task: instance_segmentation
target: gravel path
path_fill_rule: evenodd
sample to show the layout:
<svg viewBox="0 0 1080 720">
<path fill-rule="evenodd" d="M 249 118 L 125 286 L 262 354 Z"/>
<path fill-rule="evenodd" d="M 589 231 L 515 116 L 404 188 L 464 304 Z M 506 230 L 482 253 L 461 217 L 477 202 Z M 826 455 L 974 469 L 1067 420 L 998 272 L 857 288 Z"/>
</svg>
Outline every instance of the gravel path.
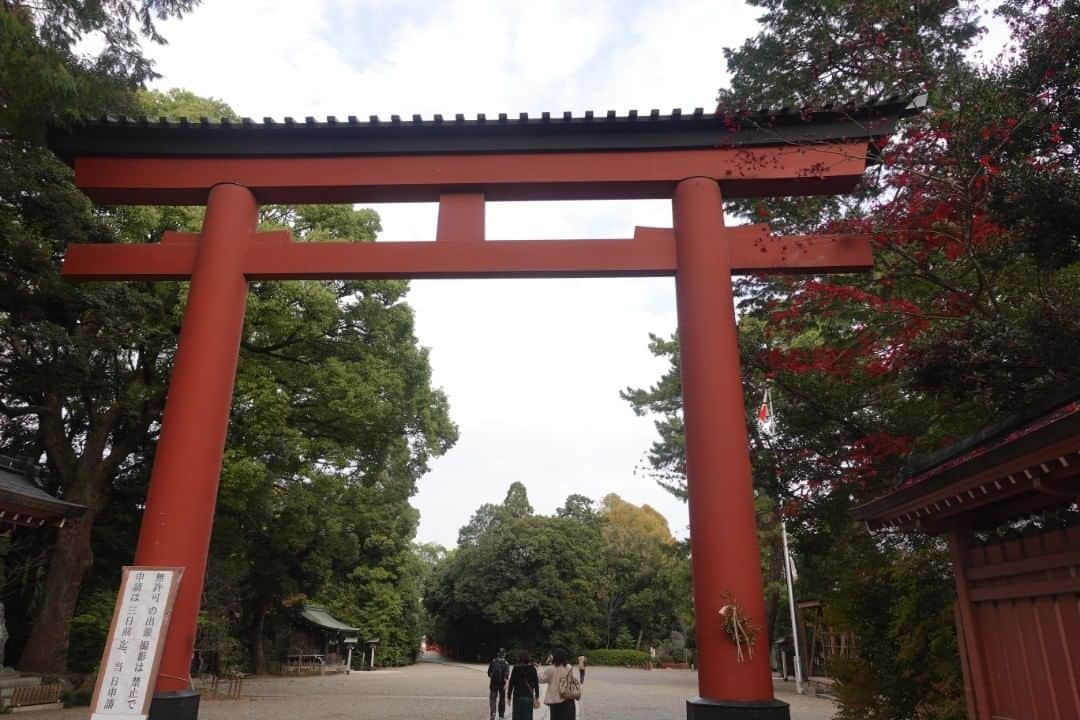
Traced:
<svg viewBox="0 0 1080 720">
<path fill-rule="evenodd" d="M 409 667 L 322 677 L 298 678 L 265 677 L 244 681 L 243 697 L 237 700 L 203 700 L 199 720 L 487 720 L 486 666 L 428 662 Z M 617 668 L 589 667 L 578 712 L 579 720 L 683 720 L 685 699 L 696 694 L 696 672 L 671 670 L 646 671 Z M 792 694 L 789 683 L 777 682 L 777 697 L 791 704 L 793 720 L 830 720 L 834 712 L 831 701 Z M 39 712 L 25 717 L 37 720 L 86 720 L 88 708 L 76 708 L 58 712 Z M 534 714 L 534 720 L 547 720 L 546 707 Z"/>
</svg>

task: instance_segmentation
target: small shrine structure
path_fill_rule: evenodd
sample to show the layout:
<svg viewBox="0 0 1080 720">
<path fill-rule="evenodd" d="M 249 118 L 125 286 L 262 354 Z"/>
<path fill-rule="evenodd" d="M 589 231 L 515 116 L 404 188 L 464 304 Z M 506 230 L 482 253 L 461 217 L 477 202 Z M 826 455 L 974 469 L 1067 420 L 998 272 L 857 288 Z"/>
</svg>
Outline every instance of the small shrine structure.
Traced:
<svg viewBox="0 0 1080 720">
<path fill-rule="evenodd" d="M 1001 718 L 1080 718 L 1080 506 L 1080 385 L 1076 385 L 912 464 L 899 489 L 856 509 L 871 531 L 894 530 L 924 532 L 948 537 L 957 594 L 955 613 L 968 712 L 970 720 Z"/>
<path fill-rule="evenodd" d="M 347 625 L 331 615 L 324 606 L 306 603 L 300 608 L 290 634 L 288 651 L 281 666 L 284 673 L 297 673 L 314 672 L 320 674 L 347 670 L 347 662 L 351 661 L 350 645 L 356 645 L 359 629 Z"/>
<path fill-rule="evenodd" d="M 0 533 L 14 526 L 35 527 L 53 525 L 61 527 L 71 520 L 82 515 L 87 510 L 85 506 L 60 499 L 48 493 L 33 481 L 36 470 L 32 464 L 4 456 L 0 456 Z"/>
<path fill-rule="evenodd" d="M 37 482 L 39 468 L 31 461 L 0 455 L 0 538 L 0 577 L 5 577 L 9 560 L 7 540 L 21 528 L 60 527 L 80 517 L 87 510 L 86 506 L 60 499 L 44 490 Z M 0 712 L 11 712 L 32 709 L 60 709 L 64 706 L 60 701 L 61 687 L 54 682 L 45 683 L 41 676 L 17 673 L 6 667 L 6 643 L 10 636 L 7 625 L 5 604 L 0 601 Z"/>
</svg>

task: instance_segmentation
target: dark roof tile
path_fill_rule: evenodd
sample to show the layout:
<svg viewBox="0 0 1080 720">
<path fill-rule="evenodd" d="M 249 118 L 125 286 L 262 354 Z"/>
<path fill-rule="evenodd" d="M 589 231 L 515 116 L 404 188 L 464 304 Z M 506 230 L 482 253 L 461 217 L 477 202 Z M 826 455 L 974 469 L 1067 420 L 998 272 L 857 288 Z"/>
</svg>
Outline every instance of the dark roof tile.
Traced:
<svg viewBox="0 0 1080 720">
<path fill-rule="evenodd" d="M 668 116 L 653 108 L 644 116 L 634 109 L 621 116 L 612 109 L 599 118 L 591 109 L 576 117 L 570 111 L 554 117 L 548 111 L 534 117 L 522 112 L 513 119 L 500 112 L 496 123 L 480 112 L 473 121 L 458 113 L 450 123 L 440 114 L 427 121 L 415 114 L 405 123 L 399 115 L 391 115 L 389 123 L 372 114 L 366 122 L 351 116 L 346 124 L 331 116 L 321 122 L 308 115 L 302 123 L 287 115 L 280 124 L 272 118 L 211 121 L 203 116 L 199 120 L 159 118 L 156 124 L 146 120 L 105 116 L 49 131 L 50 146 L 67 162 L 78 156 L 205 157 L 400 154 L 452 152 L 500 152 L 669 149 L 776 144 L 778 129 L 786 129 L 788 141 L 805 143 L 875 139 L 892 133 L 898 118 L 918 112 L 918 105 L 903 98 L 891 97 L 881 101 L 856 105 L 827 105 L 814 111 L 788 103 L 776 109 L 761 108 L 755 111 L 718 109 L 707 115 L 701 107 L 687 113 L 676 107 Z"/>
</svg>

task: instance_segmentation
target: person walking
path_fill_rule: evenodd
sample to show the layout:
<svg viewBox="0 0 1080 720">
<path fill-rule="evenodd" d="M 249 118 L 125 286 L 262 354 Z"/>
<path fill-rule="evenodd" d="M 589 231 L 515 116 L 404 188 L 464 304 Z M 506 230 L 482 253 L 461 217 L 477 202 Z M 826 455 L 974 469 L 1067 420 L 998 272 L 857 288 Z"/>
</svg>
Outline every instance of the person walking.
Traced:
<svg viewBox="0 0 1080 720">
<path fill-rule="evenodd" d="M 577 665 L 579 673 L 579 679 L 581 684 L 583 685 L 585 676 L 586 666 L 586 656 L 583 654 L 577 657 Z"/>
<path fill-rule="evenodd" d="M 489 720 L 494 720 L 497 708 L 499 718 L 505 718 L 506 698 L 506 689 L 510 673 L 510 667 L 505 657 L 505 650 L 500 648 L 497 654 L 490 662 L 487 671 L 489 679 Z"/>
<path fill-rule="evenodd" d="M 518 655 L 510 677 L 508 688 L 508 700 L 511 707 L 512 720 L 533 720 L 533 710 L 539 706 L 539 680 L 536 668 L 531 664 L 529 653 L 524 651 Z"/>
<path fill-rule="evenodd" d="M 544 703 L 549 706 L 550 720 L 576 720 L 576 700 L 580 698 L 581 690 L 580 682 L 574 676 L 574 669 L 571 665 L 569 653 L 560 647 L 552 651 L 552 666 L 543 668 L 540 674 L 540 681 L 547 683 L 544 699 Z"/>
</svg>

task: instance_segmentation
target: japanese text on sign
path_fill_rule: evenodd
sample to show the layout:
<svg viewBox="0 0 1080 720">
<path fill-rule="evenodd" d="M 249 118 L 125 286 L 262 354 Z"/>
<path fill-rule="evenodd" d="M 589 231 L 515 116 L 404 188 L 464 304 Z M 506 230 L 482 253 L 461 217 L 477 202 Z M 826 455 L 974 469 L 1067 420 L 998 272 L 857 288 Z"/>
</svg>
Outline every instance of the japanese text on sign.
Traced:
<svg viewBox="0 0 1080 720">
<path fill-rule="evenodd" d="M 156 662 L 163 644 L 174 593 L 182 571 L 176 568 L 125 567 L 117 605 L 102 663 L 93 705 L 91 720 L 109 720 L 113 718 L 145 718 L 149 699 L 155 683 Z"/>
</svg>

